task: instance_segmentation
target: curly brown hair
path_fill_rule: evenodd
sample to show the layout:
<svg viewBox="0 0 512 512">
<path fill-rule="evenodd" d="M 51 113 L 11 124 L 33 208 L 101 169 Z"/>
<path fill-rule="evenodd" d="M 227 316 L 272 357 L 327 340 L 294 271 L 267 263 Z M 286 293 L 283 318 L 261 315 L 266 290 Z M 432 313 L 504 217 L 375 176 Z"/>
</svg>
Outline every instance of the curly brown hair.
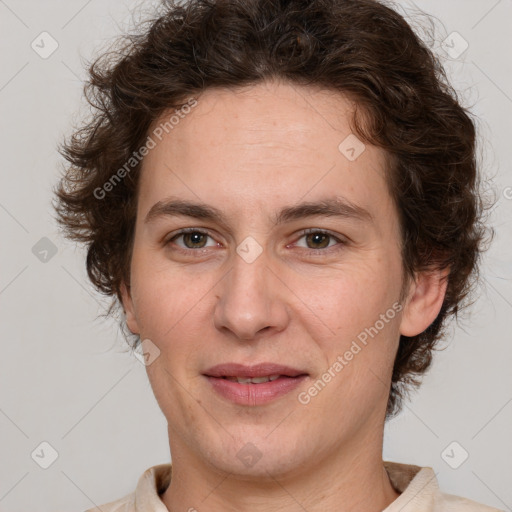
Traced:
<svg viewBox="0 0 512 512">
<path fill-rule="evenodd" d="M 479 276 L 478 265 L 489 229 L 483 221 L 484 205 L 475 155 L 476 125 L 450 85 L 439 60 L 397 11 L 373 0 L 191 0 L 182 5 L 175 1 L 163 3 L 155 16 L 138 26 L 139 30 L 122 38 L 116 50 L 106 52 L 91 64 L 84 94 L 93 109 L 91 118 L 59 147 L 68 164 L 55 192 L 57 220 L 69 238 L 87 244 L 87 272 L 97 290 L 113 298 L 108 314 L 121 305 L 120 283 L 128 282 L 135 221 L 140 160 L 127 169 L 125 164 L 145 144 L 151 124 L 169 110 L 182 107 L 186 99 L 212 87 L 232 88 L 257 84 L 266 79 L 280 79 L 293 84 L 320 87 L 340 92 L 357 102 L 352 127 L 360 139 L 384 149 L 391 160 L 386 179 L 400 218 L 404 277 L 410 278 L 417 272 L 433 269 L 449 269 L 447 289 L 442 307 L 435 321 L 422 333 L 413 337 L 401 336 L 393 371 L 386 416 L 397 414 L 407 393 L 420 384 L 420 378 L 431 365 L 433 349 L 445 334 L 446 320 L 467 306 Z M 118 170 L 115 186 L 104 187 Z"/>
</svg>

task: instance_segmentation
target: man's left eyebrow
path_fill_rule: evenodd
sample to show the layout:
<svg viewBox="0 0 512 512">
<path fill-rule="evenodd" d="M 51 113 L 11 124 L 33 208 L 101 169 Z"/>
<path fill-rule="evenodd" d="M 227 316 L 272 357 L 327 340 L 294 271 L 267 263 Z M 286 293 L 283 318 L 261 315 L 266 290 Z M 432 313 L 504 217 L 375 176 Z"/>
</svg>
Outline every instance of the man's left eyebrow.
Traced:
<svg viewBox="0 0 512 512">
<path fill-rule="evenodd" d="M 337 217 L 339 218 L 352 219 L 362 222 L 372 223 L 374 219 L 373 215 L 366 209 L 342 197 L 328 198 L 316 201 L 306 202 L 284 208 L 279 212 L 275 218 L 275 224 L 280 224 L 309 217 L 316 216 Z"/>
</svg>

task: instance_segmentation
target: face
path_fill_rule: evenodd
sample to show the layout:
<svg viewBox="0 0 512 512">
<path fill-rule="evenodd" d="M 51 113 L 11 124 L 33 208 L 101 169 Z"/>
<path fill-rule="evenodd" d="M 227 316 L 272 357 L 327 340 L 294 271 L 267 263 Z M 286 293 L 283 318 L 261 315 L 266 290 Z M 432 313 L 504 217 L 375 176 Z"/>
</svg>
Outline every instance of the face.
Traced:
<svg viewBox="0 0 512 512">
<path fill-rule="evenodd" d="M 409 288 L 405 303 L 399 304 L 402 280 L 398 217 L 385 182 L 385 155 L 379 148 L 362 144 L 351 135 L 350 122 L 353 104 L 339 94 L 280 83 L 264 83 L 237 91 L 209 89 L 199 97 L 197 105 L 162 137 L 145 157 L 141 177 L 129 289 L 123 286 L 123 300 L 129 329 L 158 349 L 160 355 L 146 367 L 153 392 L 168 422 L 172 458 L 240 475 L 294 474 L 337 453 L 355 457 L 380 445 L 392 368 L 400 334 L 414 335 L 422 331 L 434 318 L 440 302 L 427 285 Z"/>
</svg>

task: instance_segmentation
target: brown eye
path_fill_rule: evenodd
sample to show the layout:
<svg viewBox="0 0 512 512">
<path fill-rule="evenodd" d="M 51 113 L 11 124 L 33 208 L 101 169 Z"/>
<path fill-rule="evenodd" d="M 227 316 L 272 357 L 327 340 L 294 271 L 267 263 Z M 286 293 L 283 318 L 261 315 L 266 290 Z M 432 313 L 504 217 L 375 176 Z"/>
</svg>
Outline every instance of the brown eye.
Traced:
<svg viewBox="0 0 512 512">
<path fill-rule="evenodd" d="M 326 231 L 315 229 L 311 229 L 303 232 L 299 240 L 305 239 L 305 245 L 297 244 L 297 246 L 302 248 L 320 252 L 328 252 L 332 249 L 336 249 L 340 246 L 345 245 L 345 241 Z"/>
<path fill-rule="evenodd" d="M 212 245 L 206 245 L 208 238 L 212 238 L 210 234 L 206 232 L 196 229 L 184 229 L 175 235 L 166 242 L 165 245 L 170 245 L 172 243 L 177 245 L 179 249 L 187 250 L 202 249 L 209 247 L 212 247 Z M 175 242 L 181 238 L 182 243 Z"/>
<path fill-rule="evenodd" d="M 193 232 L 182 234 L 184 243 L 187 248 L 203 248 L 206 241 L 207 235 L 200 232 Z"/>
<path fill-rule="evenodd" d="M 328 247 L 331 236 L 327 234 L 320 232 L 316 232 L 311 234 L 306 235 L 306 239 L 309 244 L 314 245 L 310 248 L 316 249 L 320 249 Z"/>
</svg>

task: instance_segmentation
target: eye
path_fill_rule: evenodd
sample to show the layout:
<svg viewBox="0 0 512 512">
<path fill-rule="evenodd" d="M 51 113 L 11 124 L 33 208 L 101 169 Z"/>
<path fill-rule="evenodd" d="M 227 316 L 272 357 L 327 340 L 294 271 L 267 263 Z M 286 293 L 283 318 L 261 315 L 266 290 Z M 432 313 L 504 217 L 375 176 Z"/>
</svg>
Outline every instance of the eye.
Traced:
<svg viewBox="0 0 512 512">
<path fill-rule="evenodd" d="M 195 228 L 184 228 L 169 238 L 164 244 L 166 246 L 171 244 L 176 246 L 177 250 L 190 253 L 211 247 L 219 246 L 219 243 L 215 241 L 210 233 L 201 229 Z M 331 250 L 337 250 L 347 243 L 342 239 L 327 231 L 318 229 L 309 229 L 303 231 L 298 241 L 305 239 L 306 246 L 300 245 L 296 241 L 295 246 L 308 250 L 314 253 L 322 253 L 331 252 Z M 208 237 L 214 241 L 209 245 L 207 245 Z M 181 243 L 176 242 L 181 239 Z"/>
<path fill-rule="evenodd" d="M 306 249 L 310 249 L 314 251 L 327 252 L 326 249 L 330 249 L 337 245 L 344 245 L 346 242 L 338 237 L 327 231 L 316 229 L 309 229 L 302 232 L 302 236 L 298 239 L 300 240 L 304 238 L 306 242 Z M 333 243 L 330 245 L 331 242 L 335 242 Z"/>
<path fill-rule="evenodd" d="M 211 238 L 211 236 L 208 232 L 195 228 L 185 228 L 180 231 L 165 242 L 165 246 L 177 240 L 182 239 L 184 245 L 177 244 L 178 248 L 185 250 L 203 249 L 214 246 L 218 243 L 215 242 L 209 246 L 205 245 L 207 238 Z"/>
</svg>

